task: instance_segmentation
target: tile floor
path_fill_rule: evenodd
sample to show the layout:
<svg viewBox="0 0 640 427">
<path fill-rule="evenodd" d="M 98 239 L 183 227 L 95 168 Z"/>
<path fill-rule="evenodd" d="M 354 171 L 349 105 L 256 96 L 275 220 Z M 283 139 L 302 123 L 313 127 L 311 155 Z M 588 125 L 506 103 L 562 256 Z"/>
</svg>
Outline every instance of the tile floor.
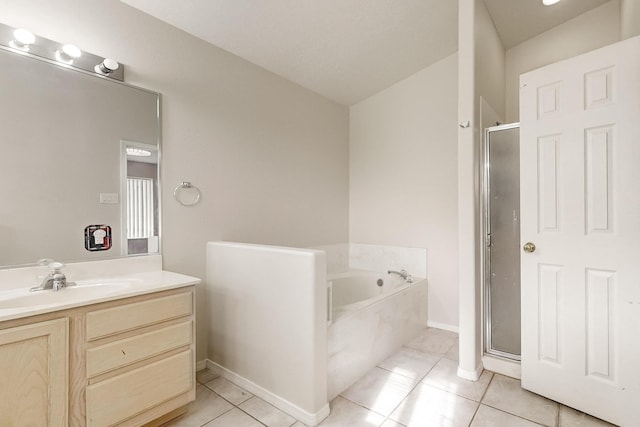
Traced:
<svg viewBox="0 0 640 427">
<path fill-rule="evenodd" d="M 457 378 L 457 334 L 427 327 L 420 336 L 376 367 L 330 403 L 332 413 L 319 426 L 324 427 L 400 427 L 404 426 L 439 427 L 530 427 L 540 426 L 561 427 L 605 427 L 609 424 L 522 389 L 518 380 L 485 371 L 476 383 Z M 302 423 L 234 384 L 208 370 L 198 372 L 197 400 L 189 406 L 187 414 L 165 425 L 173 427 L 183 426 L 194 427 L 305 427 Z"/>
</svg>

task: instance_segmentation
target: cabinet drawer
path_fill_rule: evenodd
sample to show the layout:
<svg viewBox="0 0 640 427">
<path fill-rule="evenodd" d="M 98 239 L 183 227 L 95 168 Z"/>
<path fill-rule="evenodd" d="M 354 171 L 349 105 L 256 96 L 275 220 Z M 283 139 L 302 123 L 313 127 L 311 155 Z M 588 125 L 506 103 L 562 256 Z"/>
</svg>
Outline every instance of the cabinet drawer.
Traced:
<svg viewBox="0 0 640 427">
<path fill-rule="evenodd" d="M 118 333 L 168 320 L 190 315 L 193 313 L 193 292 L 186 292 L 135 303 L 89 312 L 86 317 L 86 324 L 87 340 L 90 341 Z"/>
<path fill-rule="evenodd" d="M 193 368 L 193 355 L 191 349 L 175 355 L 95 384 L 89 385 L 86 389 L 86 418 L 88 427 L 94 427 L 111 426 L 135 415 L 141 413 L 170 399 L 190 391 L 193 386 L 194 375 Z"/>
<path fill-rule="evenodd" d="M 87 377 L 90 378 L 102 373 L 131 364 L 136 362 L 193 343 L 193 321 L 188 321 L 136 336 L 107 344 L 87 350 L 87 357 L 86 361 Z"/>
</svg>

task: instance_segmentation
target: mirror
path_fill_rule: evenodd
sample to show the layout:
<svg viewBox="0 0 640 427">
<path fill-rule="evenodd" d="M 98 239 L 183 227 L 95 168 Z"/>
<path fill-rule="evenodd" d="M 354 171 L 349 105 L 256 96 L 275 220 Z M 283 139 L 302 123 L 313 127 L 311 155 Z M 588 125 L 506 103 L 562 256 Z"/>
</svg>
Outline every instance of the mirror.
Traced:
<svg viewBox="0 0 640 427">
<path fill-rule="evenodd" d="M 126 195 L 126 203 L 122 203 L 122 218 L 126 218 L 126 227 L 122 227 L 122 252 L 130 255 L 150 253 L 157 253 L 159 249 L 159 225 L 158 196 L 159 192 L 158 171 L 158 146 L 132 141 L 121 141 L 121 189 L 120 194 Z"/>
<path fill-rule="evenodd" d="M 159 119 L 159 95 L 153 92 L 0 48 L 0 168 L 3 178 L 0 183 L 0 267 L 32 264 L 42 259 L 54 259 L 61 262 L 120 257 L 135 254 L 159 252 L 159 198 L 158 161 L 160 124 Z M 138 149 L 137 156 L 131 153 L 133 148 Z"/>
</svg>

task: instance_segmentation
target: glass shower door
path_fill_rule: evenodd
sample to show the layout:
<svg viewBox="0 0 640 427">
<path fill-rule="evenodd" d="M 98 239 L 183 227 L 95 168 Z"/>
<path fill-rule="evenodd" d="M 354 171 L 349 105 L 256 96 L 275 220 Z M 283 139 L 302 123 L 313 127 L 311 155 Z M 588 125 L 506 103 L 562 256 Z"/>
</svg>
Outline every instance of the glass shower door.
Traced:
<svg viewBox="0 0 640 427">
<path fill-rule="evenodd" d="M 519 180 L 519 124 L 512 124 L 488 128 L 485 134 L 485 226 L 486 234 L 485 267 L 485 292 L 486 352 L 492 354 L 519 360 L 521 352 L 520 307 L 520 203 Z"/>
</svg>

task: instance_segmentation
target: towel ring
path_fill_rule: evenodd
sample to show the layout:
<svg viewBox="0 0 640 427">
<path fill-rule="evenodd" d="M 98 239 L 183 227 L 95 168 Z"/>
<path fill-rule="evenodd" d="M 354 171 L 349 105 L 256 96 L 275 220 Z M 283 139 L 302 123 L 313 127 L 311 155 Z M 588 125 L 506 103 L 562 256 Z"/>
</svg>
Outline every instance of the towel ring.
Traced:
<svg viewBox="0 0 640 427">
<path fill-rule="evenodd" d="M 173 195 L 175 200 L 179 203 L 184 206 L 192 206 L 196 205 L 199 201 L 201 196 L 200 190 L 195 186 L 189 182 L 184 181 L 174 189 Z M 179 194 L 182 189 L 195 189 L 195 199 L 189 202 L 184 202 L 179 198 Z"/>
</svg>

